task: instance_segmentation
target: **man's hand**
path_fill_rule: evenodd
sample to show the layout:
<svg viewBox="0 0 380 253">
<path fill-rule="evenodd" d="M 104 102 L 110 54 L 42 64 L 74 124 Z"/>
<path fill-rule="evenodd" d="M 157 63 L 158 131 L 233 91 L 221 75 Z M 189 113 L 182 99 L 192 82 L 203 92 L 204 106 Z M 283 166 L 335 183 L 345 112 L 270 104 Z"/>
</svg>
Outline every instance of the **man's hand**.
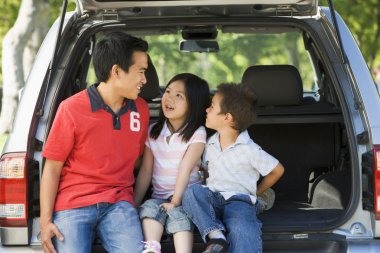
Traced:
<svg viewBox="0 0 380 253">
<path fill-rule="evenodd" d="M 47 223 L 43 225 L 41 223 L 41 241 L 43 249 L 45 253 L 56 253 L 56 251 L 53 246 L 51 238 L 55 236 L 59 239 L 57 240 L 63 241 L 64 238 L 58 229 L 56 225 L 51 222 L 47 222 Z"/>
</svg>

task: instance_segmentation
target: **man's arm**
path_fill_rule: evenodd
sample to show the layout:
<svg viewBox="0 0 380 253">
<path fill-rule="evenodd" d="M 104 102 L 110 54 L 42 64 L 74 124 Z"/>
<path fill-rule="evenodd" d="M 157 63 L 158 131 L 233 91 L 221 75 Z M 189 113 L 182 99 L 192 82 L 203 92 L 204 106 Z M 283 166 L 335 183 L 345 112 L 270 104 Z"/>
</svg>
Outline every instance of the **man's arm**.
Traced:
<svg viewBox="0 0 380 253">
<path fill-rule="evenodd" d="M 257 196 L 258 196 L 264 192 L 266 190 L 271 187 L 280 179 L 284 172 L 284 167 L 280 164 L 282 163 L 278 163 L 278 164 L 270 173 L 266 175 L 260 183 L 257 188 L 257 193 L 256 191 Z"/>
<path fill-rule="evenodd" d="M 52 243 L 51 238 L 55 236 L 60 240 L 63 240 L 63 236 L 59 231 L 55 224 L 53 224 L 52 219 L 55 202 L 56 197 L 58 189 L 61 171 L 65 162 L 51 160 L 47 159 L 45 164 L 41 181 L 40 196 L 40 218 L 41 240 L 44 252 L 47 253 L 56 252 Z"/>
<path fill-rule="evenodd" d="M 147 190 L 151 183 L 153 170 L 153 155 L 151 150 L 149 147 L 145 146 L 144 154 L 142 159 L 142 163 L 135 183 L 134 194 L 134 199 L 136 206 L 140 205 L 145 195 Z"/>
</svg>

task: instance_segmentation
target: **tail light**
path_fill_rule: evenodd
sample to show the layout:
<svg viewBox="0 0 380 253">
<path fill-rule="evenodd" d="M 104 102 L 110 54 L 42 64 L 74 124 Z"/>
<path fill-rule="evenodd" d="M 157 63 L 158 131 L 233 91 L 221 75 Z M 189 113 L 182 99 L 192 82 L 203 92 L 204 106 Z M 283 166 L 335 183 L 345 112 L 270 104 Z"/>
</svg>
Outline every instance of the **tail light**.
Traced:
<svg viewBox="0 0 380 253">
<path fill-rule="evenodd" d="M 9 153 L 3 155 L 0 159 L 0 226 L 5 227 L 23 227 L 27 226 L 27 187 L 27 182 L 26 153 Z"/>
<path fill-rule="evenodd" d="M 380 145 L 374 145 L 374 190 L 374 194 L 375 198 L 374 199 L 375 215 L 377 220 L 379 220 L 380 218 Z"/>
</svg>

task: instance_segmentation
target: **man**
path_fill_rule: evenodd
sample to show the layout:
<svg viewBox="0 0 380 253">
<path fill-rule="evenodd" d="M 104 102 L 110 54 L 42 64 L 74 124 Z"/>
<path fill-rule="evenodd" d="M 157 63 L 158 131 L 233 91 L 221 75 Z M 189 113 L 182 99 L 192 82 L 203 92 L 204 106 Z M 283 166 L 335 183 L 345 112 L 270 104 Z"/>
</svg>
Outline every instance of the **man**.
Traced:
<svg viewBox="0 0 380 253">
<path fill-rule="evenodd" d="M 41 201 L 41 211 L 40 220 L 42 245 L 45 252 L 90 252 L 94 238 L 98 236 L 107 252 L 141 252 L 143 238 L 139 218 L 133 202 L 134 166 L 136 160 L 143 150 L 149 121 L 149 110 L 147 104 L 138 95 L 146 80 L 144 73 L 148 66 L 147 42 L 120 32 L 112 32 L 96 44 L 93 55 L 93 63 L 96 75 L 99 82 L 63 101 L 60 105 L 42 155 L 46 160 L 42 177 L 40 197 Z"/>
</svg>

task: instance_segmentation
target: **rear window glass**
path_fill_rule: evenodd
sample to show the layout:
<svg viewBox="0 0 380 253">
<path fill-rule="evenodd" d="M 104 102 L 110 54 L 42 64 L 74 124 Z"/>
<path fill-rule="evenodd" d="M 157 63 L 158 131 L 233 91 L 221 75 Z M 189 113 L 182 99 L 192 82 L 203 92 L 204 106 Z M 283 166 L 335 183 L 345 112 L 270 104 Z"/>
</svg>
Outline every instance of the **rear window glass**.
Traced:
<svg viewBox="0 0 380 253">
<path fill-rule="evenodd" d="M 219 31 L 216 40 L 219 46 L 219 51 L 207 53 L 191 52 L 183 52 L 179 50 L 179 44 L 183 39 L 181 34 L 155 35 L 142 37 L 149 42 L 149 53 L 157 71 L 159 78 L 160 86 L 165 86 L 168 81 L 175 75 L 182 72 L 189 72 L 200 76 L 209 82 L 211 89 L 215 89 L 220 83 L 227 82 L 241 82 L 242 75 L 249 66 L 256 65 L 270 65 L 287 64 L 295 66 L 299 70 L 303 83 L 304 92 L 316 91 L 316 86 L 314 80 L 314 72 L 307 52 L 304 47 L 302 33 L 296 32 L 288 32 L 271 34 L 223 33 Z M 92 69 L 90 68 L 92 74 L 88 74 L 87 83 L 90 84 L 96 81 Z"/>
</svg>

